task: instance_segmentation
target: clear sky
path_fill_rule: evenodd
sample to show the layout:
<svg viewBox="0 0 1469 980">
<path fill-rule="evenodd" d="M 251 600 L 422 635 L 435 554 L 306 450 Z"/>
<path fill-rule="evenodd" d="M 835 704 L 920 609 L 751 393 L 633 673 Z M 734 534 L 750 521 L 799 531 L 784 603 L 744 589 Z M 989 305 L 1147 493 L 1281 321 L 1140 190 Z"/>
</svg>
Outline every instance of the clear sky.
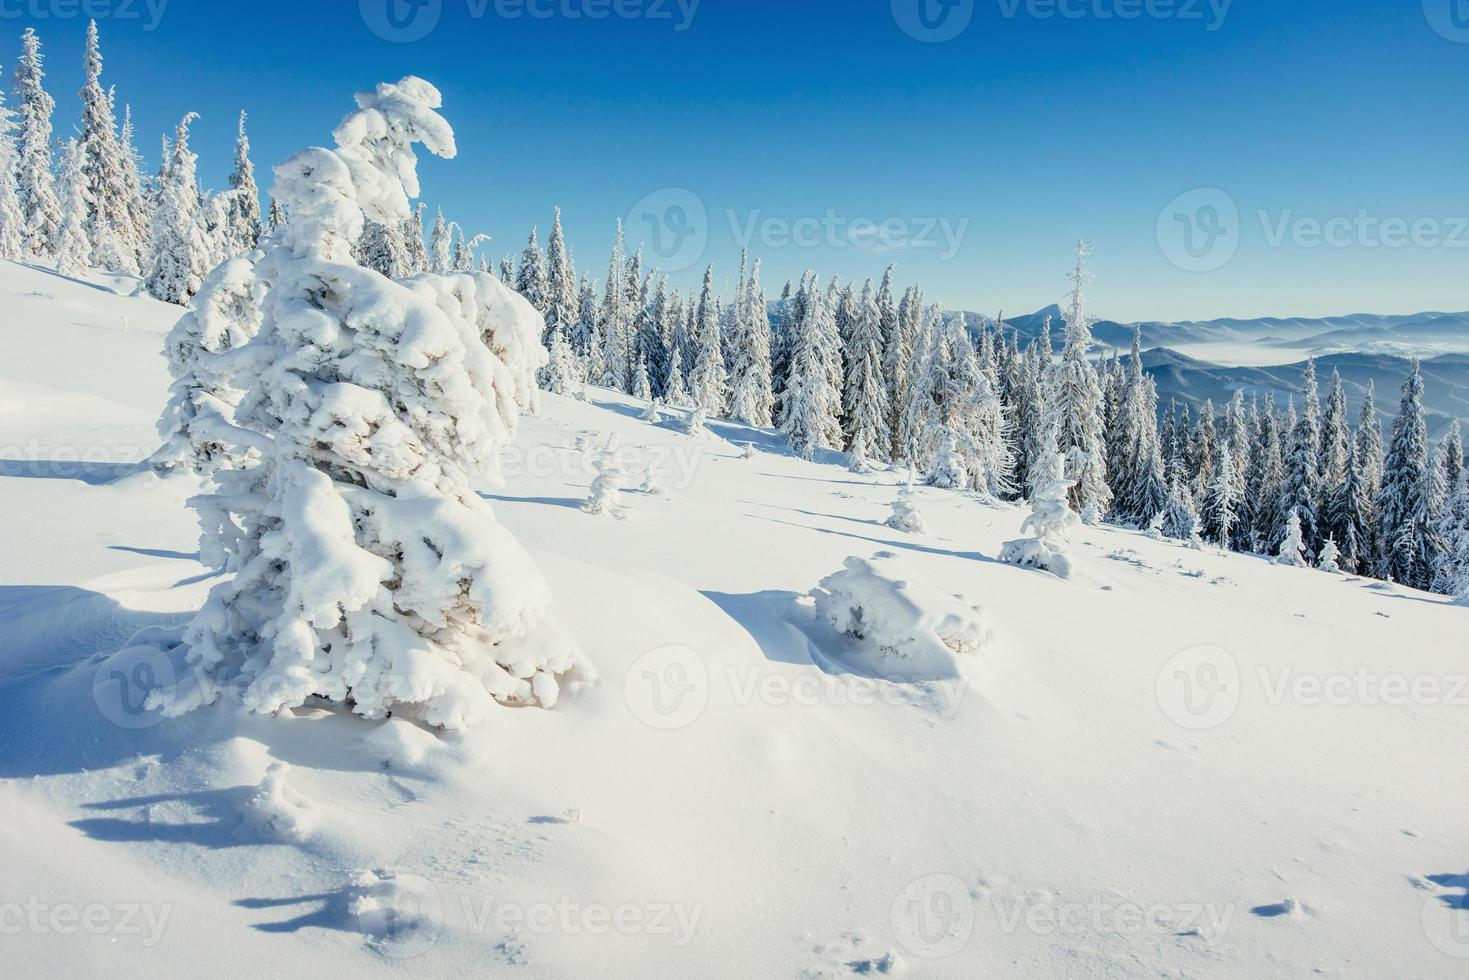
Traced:
<svg viewBox="0 0 1469 980">
<path fill-rule="evenodd" d="M 713 262 L 721 285 L 736 273 L 740 242 L 748 239 L 772 294 L 804 268 L 859 281 L 896 262 L 900 282 L 920 281 L 929 299 L 972 310 L 1028 312 L 1060 299 L 1075 239 L 1095 240 L 1096 312 L 1119 320 L 1469 309 L 1469 13 L 1460 0 L 699 0 L 557 0 L 166 0 L 82 0 L 0 0 L 0 57 L 8 77 L 24 26 L 42 34 L 60 133 L 74 128 L 85 10 L 99 16 L 108 81 L 135 110 L 143 152 L 156 164 L 158 138 L 187 110 L 202 113 L 195 139 L 205 182 L 223 186 L 237 111 L 247 109 L 263 186 L 271 164 L 302 145 L 324 143 L 357 89 L 414 72 L 439 85 L 459 139 L 459 159 L 424 165 L 424 199 L 473 231 L 492 235 L 491 254 L 520 249 L 532 224 L 544 235 L 559 204 L 577 265 L 603 276 L 615 218 L 629 217 L 633 239 L 648 238 L 685 289 Z"/>
</svg>

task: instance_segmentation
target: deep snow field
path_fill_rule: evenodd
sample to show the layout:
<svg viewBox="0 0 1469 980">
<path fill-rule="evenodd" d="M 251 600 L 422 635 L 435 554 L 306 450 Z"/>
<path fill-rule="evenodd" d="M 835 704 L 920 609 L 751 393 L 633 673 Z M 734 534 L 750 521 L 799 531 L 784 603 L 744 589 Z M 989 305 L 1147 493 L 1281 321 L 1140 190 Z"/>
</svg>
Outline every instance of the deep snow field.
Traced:
<svg viewBox="0 0 1469 980">
<path fill-rule="evenodd" d="M 118 294 L 128 283 L 74 280 L 0 264 L 0 971 L 4 977 L 835 977 L 866 974 L 947 977 L 1466 977 L 1469 956 L 1469 609 L 1427 594 L 1092 527 L 1076 532 L 1072 581 L 997 563 L 1026 513 L 938 489 L 917 491 L 927 533 L 886 528 L 900 475 L 853 476 L 835 456 L 810 464 L 786 455 L 775 434 L 714 422 L 704 439 L 644 420 L 630 399 L 594 389 L 591 405 L 550 396 L 505 457 L 506 485 L 485 488 L 501 521 L 529 547 L 555 590 L 557 616 L 600 674 L 550 710 L 505 708 L 467 736 L 439 736 L 403 721 L 369 722 L 320 707 L 264 719 L 221 705 L 166 722 L 137 706 L 171 665 L 117 653 L 139 629 L 183 623 L 213 581 L 197 562 L 191 479 L 140 471 L 168 385 L 160 344 L 178 309 Z M 983 608 L 992 632 L 951 679 L 908 683 L 865 680 L 804 598 L 848 559 L 890 551 L 926 586 Z M 584 514 L 593 454 L 614 439 L 629 477 L 620 517 Z M 639 491 L 649 467 L 665 493 Z"/>
</svg>

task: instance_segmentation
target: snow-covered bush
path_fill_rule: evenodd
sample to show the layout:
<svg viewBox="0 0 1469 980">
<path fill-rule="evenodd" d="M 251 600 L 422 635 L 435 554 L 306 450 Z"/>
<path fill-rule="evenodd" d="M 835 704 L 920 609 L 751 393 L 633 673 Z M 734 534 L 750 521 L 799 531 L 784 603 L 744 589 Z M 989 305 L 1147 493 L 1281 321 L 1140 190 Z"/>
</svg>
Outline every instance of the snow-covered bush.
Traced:
<svg viewBox="0 0 1469 980">
<path fill-rule="evenodd" d="M 291 216 L 263 242 L 254 275 L 263 288 L 259 331 L 244 344 L 217 355 L 225 374 L 243 387 L 232 433 L 238 448 L 259 454 L 248 466 L 216 474 L 217 493 L 197 499 L 205 558 L 219 557 L 231 578 L 216 587 L 184 636 L 194 673 L 158 703 L 174 714 L 232 693 L 249 710 L 274 713 L 317 697 L 344 704 L 368 719 L 397 714 L 440 727 L 461 729 L 490 711 L 494 703 L 553 705 L 565 677 L 580 667 L 580 656 L 546 624 L 549 591 L 536 566 L 471 487 L 471 475 L 485 471 L 511 435 L 520 400 L 517 388 L 541 363 L 526 352 L 518 331 L 537 324 L 490 323 L 500 310 L 519 311 L 490 276 L 429 277 L 400 285 L 356 264 L 352 253 L 365 221 L 403 222 L 418 188 L 413 142 L 447 158 L 455 154 L 452 130 L 436 111 L 442 98 L 429 83 L 410 77 L 357 96 L 358 108 L 335 129 L 336 150 L 310 147 L 277 166 L 272 194 Z"/>
<path fill-rule="evenodd" d="M 596 475 L 591 485 L 589 497 L 581 508 L 587 514 L 616 516 L 620 511 L 620 496 L 624 486 L 624 474 L 617 461 L 615 454 L 609 451 L 600 455 L 596 462 Z"/>
<path fill-rule="evenodd" d="M 892 504 L 892 513 L 886 522 L 887 527 L 908 533 L 923 533 L 926 529 L 924 518 L 918 506 L 917 498 L 912 487 L 908 486 L 902 490 Z"/>
<path fill-rule="evenodd" d="M 661 402 L 659 399 L 653 399 L 648 402 L 646 407 L 640 417 L 642 421 L 648 422 L 654 424 L 659 423 L 662 419 L 660 408 Z"/>
<path fill-rule="evenodd" d="M 688 414 L 684 420 L 683 427 L 684 433 L 692 437 L 701 437 L 707 434 L 706 424 L 708 415 L 707 411 L 703 405 L 697 405 Z"/>
<path fill-rule="evenodd" d="M 1274 564 L 1291 567 L 1307 567 L 1301 517 L 1298 508 L 1292 508 L 1286 527 L 1286 535 L 1280 546 L 1279 552 Z"/>
<path fill-rule="evenodd" d="M 1333 539 L 1329 538 L 1323 546 L 1319 555 L 1317 566 L 1319 570 L 1332 574 L 1341 574 L 1340 559 L 1340 552 Z"/>
<path fill-rule="evenodd" d="M 845 560 L 844 569 L 824 579 L 813 594 L 817 615 L 849 644 L 849 649 L 838 658 L 857 670 L 891 680 L 946 680 L 963 676 L 971 659 L 994 637 L 987 612 L 961 597 L 946 595 L 923 580 L 912 567 L 893 553 L 882 552 L 869 559 L 853 556 Z"/>
<path fill-rule="evenodd" d="M 1058 452 L 1051 452 L 1048 463 L 1039 464 L 1033 473 L 1035 485 L 1032 497 L 1032 512 L 1021 525 L 1021 532 L 1031 532 L 1033 537 L 1006 542 L 1002 550 L 1001 561 L 1011 564 L 1034 567 L 1064 578 L 1070 577 L 1072 567 L 1068 547 L 1069 533 L 1077 524 L 1076 513 L 1070 509 L 1068 495 L 1075 481 L 1063 476 L 1064 460 Z"/>
<path fill-rule="evenodd" d="M 245 454 L 235 452 L 232 431 L 235 408 L 242 396 L 217 355 L 246 343 L 259 330 L 264 285 L 255 277 L 255 265 L 251 259 L 240 258 L 223 262 L 207 277 L 190 310 L 178 321 L 165 340 L 164 353 L 173 379 L 169 400 L 157 426 L 164 444 L 150 457 L 149 464 L 162 473 L 184 467 L 205 476 L 243 463 Z"/>
</svg>

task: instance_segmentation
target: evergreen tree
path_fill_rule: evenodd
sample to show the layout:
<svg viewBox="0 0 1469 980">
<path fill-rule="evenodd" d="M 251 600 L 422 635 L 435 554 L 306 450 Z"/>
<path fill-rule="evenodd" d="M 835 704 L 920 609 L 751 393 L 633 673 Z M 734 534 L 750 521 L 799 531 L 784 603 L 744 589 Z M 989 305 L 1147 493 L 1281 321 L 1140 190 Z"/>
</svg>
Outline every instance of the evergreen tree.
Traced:
<svg viewBox="0 0 1469 980">
<path fill-rule="evenodd" d="M 834 314 L 823 292 L 816 287 L 814 274 L 808 273 L 802 290 L 805 295 L 802 320 L 793 328 L 790 368 L 786 387 L 781 396 L 781 428 L 792 450 L 805 459 L 812 459 L 818 450 L 836 448 L 834 434 L 839 438 L 840 429 L 836 422 L 839 411 L 840 394 L 831 382 L 828 353 L 824 349 L 834 328 Z"/>
<path fill-rule="evenodd" d="M 845 417 L 846 448 L 852 469 L 861 472 L 868 470 L 873 460 L 883 461 L 888 457 L 889 423 L 888 395 L 882 362 L 884 348 L 880 313 L 870 279 L 866 284 L 851 316 L 846 360 Z"/>
<path fill-rule="evenodd" d="M 61 179 L 63 198 L 62 220 L 58 234 L 55 254 L 57 271 L 63 276 L 80 277 L 85 275 L 91 250 L 87 237 L 86 221 L 89 210 L 88 183 L 83 168 L 83 154 L 77 139 L 67 141 L 63 155 L 63 169 Z"/>
<path fill-rule="evenodd" d="M 272 232 L 276 230 L 284 224 L 286 220 L 286 216 L 284 208 L 279 201 L 272 199 L 268 215 L 267 224 L 267 230 Z M 421 233 L 421 223 L 419 227 Z"/>
<path fill-rule="evenodd" d="M 434 223 L 428 248 L 429 260 L 429 271 L 436 275 L 448 275 L 452 269 L 452 235 L 442 209 L 438 209 Z"/>
<path fill-rule="evenodd" d="M 526 247 L 522 254 L 515 288 L 536 310 L 544 315 L 548 310 L 549 302 L 549 282 L 545 254 L 541 251 L 537 238 L 537 230 L 533 227 Z"/>
<path fill-rule="evenodd" d="M 1058 445 L 1075 479 L 1069 494 L 1072 506 L 1089 523 L 1096 523 L 1109 508 L 1112 499 L 1107 479 L 1102 412 L 1103 392 L 1089 357 L 1093 342 L 1090 319 L 1085 306 L 1085 290 L 1093 278 L 1086 268 L 1086 259 L 1091 249 L 1090 243 L 1077 242 L 1075 268 L 1068 278 L 1073 284 L 1064 355 L 1048 370 L 1045 380 L 1046 413 L 1044 426 L 1056 428 Z"/>
<path fill-rule="evenodd" d="M 55 189 L 52 167 L 52 117 L 56 102 L 44 89 L 43 59 L 40 41 L 34 30 L 28 27 L 22 36 L 22 52 L 18 61 L 14 81 L 20 124 L 17 170 L 17 190 L 24 223 L 27 251 L 39 258 L 54 257 L 62 222 L 62 208 Z"/>
<path fill-rule="evenodd" d="M 202 285 L 210 250 L 199 215 L 199 197 L 196 174 L 196 158 L 188 146 L 189 127 L 198 114 L 188 112 L 177 126 L 166 166 L 159 203 L 155 215 L 152 262 L 145 284 L 149 294 L 165 302 L 186 305 Z"/>
<path fill-rule="evenodd" d="M 602 371 L 598 322 L 599 316 L 594 284 L 584 274 L 579 288 L 577 321 L 569 339 L 573 351 L 583 366 L 584 373 L 591 378 L 600 378 Z"/>
<path fill-rule="evenodd" d="M 130 107 L 125 106 L 119 142 L 122 153 L 122 185 L 120 192 L 129 210 L 137 265 L 140 270 L 148 268 L 151 249 L 151 234 L 153 215 L 149 195 L 145 193 L 142 175 L 144 165 L 141 155 L 136 148 L 135 131 Z"/>
<path fill-rule="evenodd" d="M 720 325 L 716 313 L 713 292 L 712 265 L 706 271 L 697 309 L 693 338 L 696 346 L 694 367 L 689 382 L 695 406 L 701 408 L 709 415 L 718 416 L 723 413 L 727 396 L 727 387 Z"/>
<path fill-rule="evenodd" d="M 86 230 L 91 249 L 90 264 L 115 272 L 138 275 L 141 231 L 133 227 L 134 212 L 123 193 L 126 187 L 124 153 L 118 140 L 111 98 L 101 84 L 102 62 L 96 20 L 89 22 L 86 34 L 84 61 L 84 84 L 80 93 L 82 104 L 81 132 L 78 141 L 82 156 L 81 169 L 86 185 L 87 212 Z"/>
<path fill-rule="evenodd" d="M 14 135 L 16 129 L 15 114 L 5 105 L 3 93 L 0 93 L 0 259 L 20 261 L 26 253 L 26 226 L 17 191 L 16 176 L 18 161 L 18 150 Z"/>
<path fill-rule="evenodd" d="M 894 284 L 895 267 L 891 265 L 885 270 L 876 299 L 879 325 L 883 346 L 882 375 L 887 386 L 886 397 L 888 412 L 886 441 L 891 448 L 898 435 L 899 418 L 905 396 L 906 374 L 912 354 L 912 336 L 905 336 Z"/>
<path fill-rule="evenodd" d="M 227 223 L 230 256 L 249 254 L 257 248 L 262 232 L 262 227 L 258 188 L 255 181 L 253 164 L 250 158 L 250 145 L 246 127 L 246 114 L 242 111 L 239 118 L 233 169 L 230 175 Z M 383 235 L 390 243 L 396 259 L 394 263 L 399 275 L 407 275 L 406 262 L 401 241 L 400 224 L 390 228 L 371 221 L 371 224 L 383 229 Z"/>
<path fill-rule="evenodd" d="M 602 386 L 622 391 L 628 390 L 630 365 L 629 332 L 629 315 L 627 310 L 625 285 L 626 269 L 625 237 L 622 223 L 619 219 L 612 250 L 600 313 L 600 347 L 603 364 L 602 376 L 599 382 Z"/>
<path fill-rule="evenodd" d="M 771 328 L 765 294 L 761 287 L 761 261 L 756 260 L 744 285 L 744 294 L 739 303 L 741 311 L 738 317 L 738 341 L 730 356 L 730 415 L 736 420 L 752 426 L 767 427 L 773 424 L 774 395 L 772 385 Z"/>
<path fill-rule="evenodd" d="M 547 269 L 546 278 L 547 298 L 544 310 L 548 347 L 550 336 L 557 331 L 561 332 L 570 349 L 570 338 L 577 333 L 580 313 L 576 279 L 565 244 L 560 208 L 555 208 L 553 227 L 547 250 Z"/>
<path fill-rule="evenodd" d="M 637 340 L 635 351 L 637 358 L 644 366 L 648 376 L 651 390 L 657 395 L 662 395 L 662 386 L 667 377 L 669 356 L 667 335 L 670 297 L 667 277 L 659 276 L 650 300 L 639 312 Z M 650 272 L 649 281 L 654 276 Z"/>
<path fill-rule="evenodd" d="M 1408 380 L 1404 383 L 1402 399 L 1384 469 L 1383 485 L 1378 498 L 1381 531 L 1386 548 L 1386 571 L 1391 579 L 1414 588 L 1430 588 L 1441 548 L 1437 535 L 1438 516 L 1434 508 L 1434 479 L 1429 457 L 1426 423 L 1422 402 L 1424 385 L 1420 365 L 1414 360 Z"/>
<path fill-rule="evenodd" d="M 1285 477 L 1283 486 L 1284 508 L 1293 512 L 1300 523 L 1303 545 L 1309 554 L 1318 550 L 1319 525 L 1321 420 L 1319 398 L 1314 361 L 1309 361 L 1306 370 L 1303 389 L 1303 410 L 1292 431 L 1290 451 L 1285 461 Z"/>
<path fill-rule="evenodd" d="M 1233 462 L 1233 455 L 1227 442 L 1220 447 L 1220 460 L 1212 483 L 1206 496 L 1202 518 L 1206 534 L 1224 550 L 1230 550 L 1238 521 L 1236 513 L 1241 492 L 1238 482 L 1238 472 Z"/>
<path fill-rule="evenodd" d="M 1202 547 L 1200 535 L 1202 527 L 1189 485 L 1180 469 L 1175 471 L 1171 479 L 1167 506 L 1163 512 L 1161 531 L 1167 537 L 1185 542 L 1194 547 Z"/>
<path fill-rule="evenodd" d="M 422 216 L 426 206 L 421 202 L 412 208 L 409 216 L 400 225 L 400 232 L 396 238 L 397 243 L 402 247 L 402 256 L 401 275 L 408 278 L 428 272 L 429 258 L 424 238 L 424 230 Z M 275 219 L 273 202 L 271 225 L 273 231 Z"/>
<path fill-rule="evenodd" d="M 549 359 L 546 367 L 542 369 L 541 387 L 554 394 L 566 396 L 574 395 L 580 391 L 583 383 L 580 367 L 568 341 L 564 327 L 558 326 L 551 334 L 549 346 Z"/>
<path fill-rule="evenodd" d="M 1292 506 L 1289 512 L 1282 541 L 1274 564 L 1292 567 L 1309 567 L 1305 555 L 1305 549 L 1303 523 L 1298 508 Z"/>
</svg>

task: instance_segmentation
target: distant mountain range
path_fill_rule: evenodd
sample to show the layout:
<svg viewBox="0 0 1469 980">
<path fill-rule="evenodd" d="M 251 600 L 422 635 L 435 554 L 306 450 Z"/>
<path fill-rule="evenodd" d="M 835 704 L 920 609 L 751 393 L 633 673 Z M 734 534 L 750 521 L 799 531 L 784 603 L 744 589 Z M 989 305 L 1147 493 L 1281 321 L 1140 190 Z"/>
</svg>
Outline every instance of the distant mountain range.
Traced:
<svg viewBox="0 0 1469 980">
<path fill-rule="evenodd" d="M 1376 384 L 1376 404 L 1385 427 L 1396 413 L 1402 385 L 1414 356 L 1421 358 L 1430 431 L 1437 438 L 1455 417 L 1469 423 L 1469 313 L 1427 313 L 1404 316 L 1359 315 L 1318 319 L 1293 318 L 1225 319 L 1203 322 L 1126 324 L 1102 320 L 1092 330 L 1100 345 L 1126 353 L 1131 347 L 1135 327 L 1141 330 L 1144 368 L 1156 382 L 1163 407 L 1173 398 L 1196 413 L 1211 399 L 1220 413 L 1239 388 L 1262 397 L 1271 392 L 1281 404 L 1301 391 L 1307 358 L 1314 357 L 1324 396 L 1334 370 L 1341 374 L 1354 417 L 1369 382 Z M 1039 335 L 1046 317 L 1051 316 L 1054 342 L 1059 347 L 1065 327 L 1060 308 L 1053 306 L 1025 317 L 1005 318 L 1005 326 L 1028 339 Z M 1276 366 L 1230 366 L 1230 360 L 1258 360 L 1262 347 L 1293 362 Z M 995 323 L 993 317 L 965 313 L 972 326 Z M 1178 352 L 1180 346 L 1211 360 Z M 1251 357 L 1239 356 L 1248 347 Z"/>
<path fill-rule="evenodd" d="M 1308 356 L 1360 352 L 1427 358 L 1450 353 L 1469 353 L 1469 312 L 1451 313 L 1429 312 L 1398 316 L 1362 314 L 1314 319 L 1302 318 L 1221 319 L 1209 321 L 1121 323 L 1103 319 L 1092 330 L 1099 344 L 1127 349 L 1131 345 L 1135 328 L 1140 329 L 1144 348 L 1184 348 L 1202 345 L 1263 348 Z M 1051 317 L 1058 344 L 1064 325 L 1062 311 L 1055 305 L 1024 317 L 1005 317 L 1005 325 L 1027 338 L 1038 336 L 1046 317 Z M 993 318 L 966 312 L 966 319 L 977 326 L 980 321 L 993 324 Z"/>
</svg>

